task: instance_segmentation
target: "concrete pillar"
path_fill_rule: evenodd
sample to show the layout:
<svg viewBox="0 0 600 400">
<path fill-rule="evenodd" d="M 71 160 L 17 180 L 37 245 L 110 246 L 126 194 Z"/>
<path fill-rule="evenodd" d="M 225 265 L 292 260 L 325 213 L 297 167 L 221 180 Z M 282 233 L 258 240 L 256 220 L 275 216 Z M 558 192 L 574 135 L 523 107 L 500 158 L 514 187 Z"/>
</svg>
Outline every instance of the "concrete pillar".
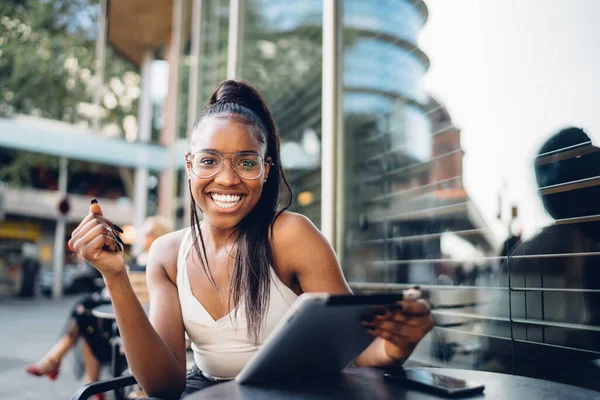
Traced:
<svg viewBox="0 0 600 400">
<path fill-rule="evenodd" d="M 139 130 L 138 137 L 138 141 L 142 143 L 149 143 L 151 138 L 152 122 L 151 71 L 151 65 L 154 60 L 154 56 L 152 50 L 147 50 L 142 60 L 141 69 L 141 91 L 138 109 L 138 124 Z M 132 248 L 132 254 L 137 255 L 142 251 L 144 238 L 140 234 L 142 226 L 147 215 L 147 207 L 148 189 L 147 185 L 148 177 L 148 168 L 146 164 L 136 166 L 134 181 L 134 223 L 136 234 L 136 238 Z"/>
<path fill-rule="evenodd" d="M 240 79 L 241 51 L 243 24 L 243 0 L 230 0 L 229 15 L 228 46 L 227 71 L 227 79 Z"/>
<path fill-rule="evenodd" d="M 165 124 L 161 136 L 161 144 L 167 148 L 167 166 L 160 176 L 158 213 L 174 221 L 175 217 L 176 183 L 175 152 L 175 148 L 177 133 L 177 106 L 179 90 L 179 70 L 182 45 L 183 0 L 174 0 L 173 5 L 173 19 L 171 37 L 168 50 L 169 76 L 168 93 L 166 98 L 165 111 Z"/>
<path fill-rule="evenodd" d="M 342 101 L 341 96 L 343 75 L 341 70 L 342 66 L 343 52 L 341 37 L 342 25 L 342 0 L 323 1 L 322 99 L 322 128 L 321 139 L 322 143 L 321 164 L 321 188 L 322 192 L 321 209 L 321 230 L 325 236 L 336 250 L 341 263 L 343 255 L 343 198 L 343 141 Z"/>
<path fill-rule="evenodd" d="M 53 298 L 59 298 L 62 296 L 63 286 L 64 262 L 65 252 L 64 253 L 65 243 L 66 217 L 64 216 L 57 210 L 57 216 L 55 232 L 53 256 L 53 269 L 54 273 L 53 292 Z M 67 158 L 61 157 L 59 161 L 59 199 L 65 198 L 67 194 Z"/>
</svg>

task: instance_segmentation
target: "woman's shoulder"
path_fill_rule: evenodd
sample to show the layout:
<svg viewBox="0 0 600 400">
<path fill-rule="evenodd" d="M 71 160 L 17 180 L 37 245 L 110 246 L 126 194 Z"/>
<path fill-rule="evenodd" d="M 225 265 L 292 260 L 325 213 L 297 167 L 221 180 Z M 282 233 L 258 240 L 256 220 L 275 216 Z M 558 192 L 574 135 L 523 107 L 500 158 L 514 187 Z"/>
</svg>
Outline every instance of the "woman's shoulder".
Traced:
<svg viewBox="0 0 600 400">
<path fill-rule="evenodd" d="M 310 219 L 303 215 L 293 212 L 285 211 L 279 215 L 274 224 L 271 239 L 271 244 L 275 255 L 279 255 L 293 258 L 299 252 L 305 251 L 317 242 L 327 241 L 319 230 Z"/>
<path fill-rule="evenodd" d="M 289 211 L 284 211 L 277 217 L 273 226 L 273 233 L 272 231 L 273 240 L 286 241 L 303 234 L 319 234 L 320 232 L 309 218 L 301 214 Z"/>
<path fill-rule="evenodd" d="M 149 260 L 154 265 L 160 264 L 162 267 L 166 269 L 168 274 L 176 273 L 178 252 L 182 242 L 188 231 L 189 233 L 189 228 L 184 228 L 161 236 L 154 240 L 151 246 Z"/>
</svg>

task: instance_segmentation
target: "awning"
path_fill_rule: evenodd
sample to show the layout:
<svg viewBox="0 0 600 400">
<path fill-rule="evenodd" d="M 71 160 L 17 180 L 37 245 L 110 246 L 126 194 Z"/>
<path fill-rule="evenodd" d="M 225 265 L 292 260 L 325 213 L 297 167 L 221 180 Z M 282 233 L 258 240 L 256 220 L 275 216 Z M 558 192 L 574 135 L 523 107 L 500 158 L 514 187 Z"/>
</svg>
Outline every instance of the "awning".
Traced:
<svg viewBox="0 0 600 400">
<path fill-rule="evenodd" d="M 137 0 L 115 1 L 107 0 L 107 6 L 108 24 L 107 41 L 118 53 L 138 67 L 140 66 L 144 53 L 148 49 L 157 49 L 167 44 L 169 40 L 172 24 L 173 0 Z"/>
<path fill-rule="evenodd" d="M 0 118 L 0 147 L 23 150 L 73 159 L 116 166 L 130 167 L 147 166 L 150 170 L 161 171 L 167 167 L 168 159 L 168 149 L 162 146 L 139 143 L 131 143 L 121 139 L 108 137 L 94 133 L 90 130 L 59 121 L 25 116 L 20 116 L 13 118 Z M 185 166 L 183 156 L 188 146 L 186 140 L 178 140 L 175 147 L 174 161 L 177 169 L 181 169 Z"/>
</svg>

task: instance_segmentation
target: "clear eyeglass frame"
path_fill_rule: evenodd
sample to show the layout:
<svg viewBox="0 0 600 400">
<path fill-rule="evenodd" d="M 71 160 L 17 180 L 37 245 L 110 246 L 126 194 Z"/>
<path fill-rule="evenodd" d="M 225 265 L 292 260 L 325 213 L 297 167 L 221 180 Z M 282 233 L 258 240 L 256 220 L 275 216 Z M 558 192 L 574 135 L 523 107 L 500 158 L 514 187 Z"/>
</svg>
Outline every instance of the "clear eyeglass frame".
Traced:
<svg viewBox="0 0 600 400">
<path fill-rule="evenodd" d="M 189 152 L 185 153 L 186 162 L 190 164 L 190 169 L 195 176 L 202 179 L 206 179 L 211 178 L 218 174 L 224 167 L 226 159 L 229 159 L 231 163 L 231 167 L 236 174 L 236 175 L 245 180 L 255 180 L 261 177 L 265 170 L 265 165 L 270 164 L 264 161 L 264 157 L 256 152 L 238 152 L 234 153 L 230 152 L 225 153 L 209 150 L 194 152 L 193 154 Z M 234 161 L 240 157 L 245 157 L 251 156 L 257 158 L 257 165 L 260 166 L 257 172 L 256 176 L 251 177 L 245 176 L 238 171 L 236 162 Z M 197 156 L 203 154 L 218 157 L 218 168 L 210 171 L 210 174 L 202 174 L 197 171 L 197 167 L 194 168 L 195 163 L 194 161 Z M 225 157 L 225 155 L 229 155 L 229 157 Z"/>
</svg>

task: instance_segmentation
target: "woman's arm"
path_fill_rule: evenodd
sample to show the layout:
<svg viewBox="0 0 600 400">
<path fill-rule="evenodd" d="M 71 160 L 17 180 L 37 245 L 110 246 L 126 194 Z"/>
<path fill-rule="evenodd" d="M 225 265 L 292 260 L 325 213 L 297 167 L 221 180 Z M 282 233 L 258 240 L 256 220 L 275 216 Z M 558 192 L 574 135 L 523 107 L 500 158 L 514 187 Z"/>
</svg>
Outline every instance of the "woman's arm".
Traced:
<svg viewBox="0 0 600 400">
<path fill-rule="evenodd" d="M 300 284 L 303 292 L 323 292 L 349 294 L 351 291 L 344 277 L 338 261 L 332 248 L 319 230 L 304 216 L 286 211 L 276 222 L 273 234 L 273 252 L 276 269 L 280 276 L 295 276 Z M 377 317 L 371 322 L 365 321 L 365 329 L 378 338 L 354 361 L 358 366 L 387 366 L 403 363 L 410 355 L 420 340 L 433 326 L 428 305 L 425 301 L 401 301 L 398 309 Z"/>
<path fill-rule="evenodd" d="M 111 297 L 124 347 L 131 370 L 142 387 L 148 395 L 169 399 L 178 399 L 185 386 L 185 354 L 184 331 L 176 288 L 166 272 L 165 266 L 176 260 L 177 252 L 174 238 L 179 232 L 161 237 L 153 243 L 147 270 L 147 281 L 151 302 L 151 323 L 131 287 L 121 253 L 108 251 L 105 246 L 114 246 L 106 229 L 107 221 L 101 216 L 90 214 L 73 233 L 69 245 L 102 273 Z"/>
</svg>

